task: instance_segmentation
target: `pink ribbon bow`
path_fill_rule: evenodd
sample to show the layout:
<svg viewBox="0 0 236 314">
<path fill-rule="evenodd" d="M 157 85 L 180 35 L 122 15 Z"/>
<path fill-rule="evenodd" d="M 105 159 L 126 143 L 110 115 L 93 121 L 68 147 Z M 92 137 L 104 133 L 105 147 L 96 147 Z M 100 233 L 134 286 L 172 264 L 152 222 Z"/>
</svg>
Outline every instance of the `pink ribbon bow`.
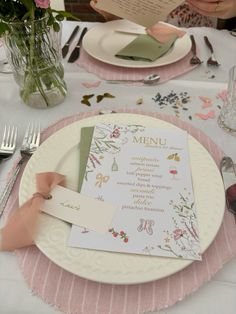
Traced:
<svg viewBox="0 0 236 314">
<path fill-rule="evenodd" d="M 151 36 L 158 41 L 162 43 L 166 43 L 167 42 L 171 39 L 173 35 L 177 35 L 179 37 L 183 37 L 186 33 L 186 32 L 174 26 L 167 24 L 163 22 L 159 22 L 154 25 L 146 29 L 147 34 Z"/>
<path fill-rule="evenodd" d="M 10 215 L 6 224 L 0 231 L 0 251 L 13 251 L 13 250 L 31 245 L 34 243 L 35 236 L 37 232 L 37 227 L 38 215 L 40 212 L 40 208 L 45 199 L 49 199 L 51 197 L 50 193 L 53 188 L 57 185 L 65 186 L 65 176 L 52 172 L 45 173 L 36 174 L 36 186 L 37 192 L 25 203 L 11 214 Z"/>
</svg>

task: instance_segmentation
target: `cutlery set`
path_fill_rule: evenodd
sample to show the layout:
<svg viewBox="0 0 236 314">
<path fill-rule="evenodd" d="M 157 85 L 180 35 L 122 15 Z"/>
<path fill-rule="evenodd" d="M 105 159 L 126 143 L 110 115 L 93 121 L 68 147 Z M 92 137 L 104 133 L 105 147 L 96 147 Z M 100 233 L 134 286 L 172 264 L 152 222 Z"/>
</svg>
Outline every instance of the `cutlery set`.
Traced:
<svg viewBox="0 0 236 314">
<path fill-rule="evenodd" d="M 82 31 L 75 47 L 71 53 L 68 59 L 68 63 L 72 63 L 76 61 L 79 58 L 81 45 L 83 38 L 87 31 L 88 30 L 86 26 Z M 70 46 L 80 29 L 81 28 L 77 25 L 74 29 L 69 38 L 65 44 L 62 49 L 62 57 L 64 58 L 67 56 L 69 49 Z"/>
<path fill-rule="evenodd" d="M 65 58 L 69 50 L 69 47 L 72 42 L 77 34 L 79 30 L 80 27 L 77 25 L 74 29 L 69 38 L 65 44 L 62 49 L 62 57 Z"/>
<path fill-rule="evenodd" d="M 32 124 L 29 124 L 24 135 L 23 141 L 20 149 L 21 157 L 17 164 L 15 168 L 0 197 L 0 217 L 1 217 L 15 183 L 21 168 L 21 167 L 25 160 L 29 159 L 39 146 L 40 144 L 40 127 Z M 2 146 L 1 144 L 0 154 L 6 157 L 10 157 L 14 152 L 16 147 L 17 127 L 5 127 L 3 137 Z"/>
<path fill-rule="evenodd" d="M 211 53 L 211 56 L 208 58 L 207 63 L 208 66 L 212 66 L 216 67 L 220 66 L 220 64 L 216 59 L 214 53 L 213 47 L 209 40 L 207 36 L 204 36 L 204 40 L 207 46 Z M 191 33 L 190 38 L 192 43 L 191 50 L 192 54 L 192 58 L 190 60 L 190 64 L 195 65 L 203 63 L 197 56 L 196 51 L 196 43 L 193 35 Z"/>
</svg>

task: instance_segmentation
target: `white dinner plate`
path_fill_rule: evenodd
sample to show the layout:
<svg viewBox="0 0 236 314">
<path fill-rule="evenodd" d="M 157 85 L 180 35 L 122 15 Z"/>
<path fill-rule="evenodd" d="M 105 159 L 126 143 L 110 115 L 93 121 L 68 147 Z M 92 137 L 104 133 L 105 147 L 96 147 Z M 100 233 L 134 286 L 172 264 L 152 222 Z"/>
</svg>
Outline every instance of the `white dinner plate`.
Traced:
<svg viewBox="0 0 236 314">
<path fill-rule="evenodd" d="M 165 277 L 181 270 L 193 262 L 189 260 L 109 252 L 74 248 L 67 246 L 71 225 L 43 213 L 40 216 L 39 234 L 35 242 L 38 248 L 50 259 L 58 265 L 72 273 L 91 280 L 107 283 L 126 284 L 142 283 Z M 87 126 L 93 126 L 99 122 L 129 124 L 139 124 L 153 127 L 176 128 L 176 126 L 161 120 L 147 116 L 121 113 L 96 116 L 80 120 L 63 128 L 52 135 L 42 144 L 29 161 L 24 171 L 20 185 L 19 198 L 21 204 L 31 197 L 35 190 L 35 174 L 41 172 L 54 171 L 67 175 L 67 185 L 70 189 L 77 190 L 79 166 L 79 152 L 80 128 Z M 206 149 L 195 139 L 189 135 L 189 147 L 194 191 L 198 218 L 201 248 L 203 253 L 216 236 L 223 218 L 225 201 L 223 183 L 218 169 L 214 161 Z"/>
<path fill-rule="evenodd" d="M 94 58 L 108 64 L 125 67 L 140 68 L 148 68 L 161 66 L 170 64 L 175 62 L 181 59 L 187 55 L 191 48 L 191 41 L 188 35 L 186 34 L 182 37 L 177 39 L 171 49 L 164 55 L 156 60 L 152 62 L 138 61 L 121 59 L 114 56 L 119 50 L 123 48 L 138 36 L 136 34 L 128 33 L 117 32 L 116 30 L 125 29 L 129 30 L 130 29 L 141 29 L 143 32 L 143 27 L 135 24 L 126 20 L 117 20 L 100 24 L 94 27 L 87 32 L 83 39 L 83 47 L 88 54 Z"/>
</svg>

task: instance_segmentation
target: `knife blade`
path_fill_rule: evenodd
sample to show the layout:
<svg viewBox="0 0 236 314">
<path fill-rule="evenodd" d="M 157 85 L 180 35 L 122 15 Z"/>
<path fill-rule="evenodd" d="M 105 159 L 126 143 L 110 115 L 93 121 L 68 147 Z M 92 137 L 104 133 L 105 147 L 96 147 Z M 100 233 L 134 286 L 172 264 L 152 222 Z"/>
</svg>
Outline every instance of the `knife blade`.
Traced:
<svg viewBox="0 0 236 314">
<path fill-rule="evenodd" d="M 69 63 L 72 63 L 76 61 L 79 57 L 80 53 L 81 43 L 85 34 L 86 34 L 87 30 L 88 30 L 87 27 L 85 27 L 82 32 L 80 36 L 76 46 L 72 52 L 68 60 Z"/>
<path fill-rule="evenodd" d="M 78 24 L 74 29 L 69 38 L 65 44 L 62 49 L 62 57 L 65 58 L 69 50 L 69 47 L 71 43 L 75 37 L 78 32 L 80 28 Z"/>
</svg>

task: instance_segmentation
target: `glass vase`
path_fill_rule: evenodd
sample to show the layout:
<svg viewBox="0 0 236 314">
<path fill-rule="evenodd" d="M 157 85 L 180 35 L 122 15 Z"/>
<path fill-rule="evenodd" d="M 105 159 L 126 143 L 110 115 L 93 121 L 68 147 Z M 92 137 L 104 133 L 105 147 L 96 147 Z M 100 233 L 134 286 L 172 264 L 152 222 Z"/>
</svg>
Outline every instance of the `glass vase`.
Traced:
<svg viewBox="0 0 236 314">
<path fill-rule="evenodd" d="M 5 37 L 5 45 L 8 59 L 12 67 L 14 77 L 16 82 L 19 86 L 20 92 L 20 96 L 25 104 L 37 108 L 45 108 L 52 107 L 63 102 L 67 93 L 67 89 L 64 80 L 64 69 L 61 62 L 61 49 L 60 40 L 61 32 L 54 31 L 53 28 L 48 26 L 48 18 L 43 18 L 30 22 L 22 22 L 10 23 L 8 24 L 9 30 Z"/>
<path fill-rule="evenodd" d="M 221 128 L 230 133 L 233 135 L 236 135 L 236 65 L 230 69 L 229 74 L 228 85 L 226 97 L 225 97 L 223 106 L 220 112 L 220 114 L 218 118 L 218 124 Z"/>
</svg>

